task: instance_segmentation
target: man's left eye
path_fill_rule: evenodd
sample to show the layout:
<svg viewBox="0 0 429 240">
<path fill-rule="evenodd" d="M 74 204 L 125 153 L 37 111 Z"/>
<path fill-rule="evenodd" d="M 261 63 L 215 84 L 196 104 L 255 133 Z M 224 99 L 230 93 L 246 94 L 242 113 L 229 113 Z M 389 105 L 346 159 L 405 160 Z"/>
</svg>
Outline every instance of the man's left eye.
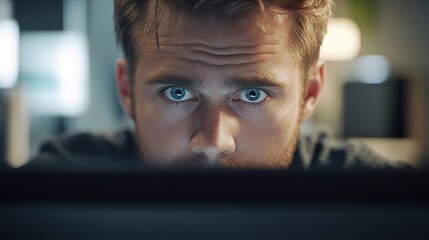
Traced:
<svg viewBox="0 0 429 240">
<path fill-rule="evenodd" d="M 164 90 L 164 95 L 170 100 L 176 102 L 180 102 L 195 98 L 190 92 L 190 91 L 183 87 L 175 86 L 174 87 L 170 87 Z"/>
<path fill-rule="evenodd" d="M 268 96 L 268 94 L 264 91 L 260 89 L 256 88 L 251 88 L 253 89 L 247 89 L 242 91 L 239 96 L 239 99 L 245 102 L 250 103 L 257 103 L 261 102 L 267 98 Z"/>
</svg>

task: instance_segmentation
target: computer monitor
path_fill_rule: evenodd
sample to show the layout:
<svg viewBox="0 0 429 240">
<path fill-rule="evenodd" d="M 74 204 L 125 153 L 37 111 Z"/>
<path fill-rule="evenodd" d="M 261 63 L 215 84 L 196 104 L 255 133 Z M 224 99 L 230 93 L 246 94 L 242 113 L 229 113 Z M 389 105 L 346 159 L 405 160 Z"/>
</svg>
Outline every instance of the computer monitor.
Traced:
<svg viewBox="0 0 429 240">
<path fill-rule="evenodd" d="M 401 239 L 429 239 L 429 173 L 422 171 L 313 171 L 305 172 L 299 171 L 200 169 L 150 169 L 140 166 L 118 166 L 113 168 L 105 167 L 98 169 L 55 169 L 31 171 L 2 171 L 0 177 L 0 234 L 2 239 L 194 239 Z"/>
</svg>

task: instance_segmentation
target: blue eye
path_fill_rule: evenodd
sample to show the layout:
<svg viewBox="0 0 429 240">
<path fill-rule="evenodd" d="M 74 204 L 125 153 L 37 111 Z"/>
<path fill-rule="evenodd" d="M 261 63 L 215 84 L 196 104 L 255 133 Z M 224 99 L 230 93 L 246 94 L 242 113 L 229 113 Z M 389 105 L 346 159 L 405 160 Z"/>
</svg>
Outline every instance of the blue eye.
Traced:
<svg viewBox="0 0 429 240">
<path fill-rule="evenodd" d="M 176 87 L 170 87 L 165 90 L 164 89 L 164 94 L 169 100 L 177 102 L 185 101 L 191 99 L 195 98 L 194 97 L 186 88 L 182 87 L 174 86 Z"/>
<path fill-rule="evenodd" d="M 240 100 L 250 103 L 257 103 L 261 102 L 267 98 L 268 94 L 262 90 L 255 88 L 251 88 L 253 89 L 247 89 L 241 92 L 240 95 Z"/>
</svg>

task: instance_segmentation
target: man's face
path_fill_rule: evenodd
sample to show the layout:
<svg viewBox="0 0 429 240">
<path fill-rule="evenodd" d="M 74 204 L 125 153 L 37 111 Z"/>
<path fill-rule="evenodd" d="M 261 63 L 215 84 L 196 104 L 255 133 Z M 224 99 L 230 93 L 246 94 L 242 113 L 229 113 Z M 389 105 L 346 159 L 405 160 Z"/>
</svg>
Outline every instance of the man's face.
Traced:
<svg viewBox="0 0 429 240">
<path fill-rule="evenodd" d="M 124 104 L 135 122 L 137 138 L 141 154 L 146 162 L 163 165 L 178 164 L 214 165 L 234 167 L 249 167 L 276 168 L 287 167 L 290 163 L 296 146 L 305 98 L 303 88 L 302 70 L 294 60 L 292 51 L 288 44 L 290 20 L 287 15 L 274 15 L 269 10 L 264 15 L 260 13 L 227 27 L 194 20 L 186 15 L 181 15 L 172 21 L 163 21 L 159 29 L 160 52 L 157 52 L 156 39 L 144 37 L 143 27 L 138 52 L 139 57 L 135 67 L 133 91 L 134 97 L 124 101 L 129 95 L 121 92 Z M 129 82 L 125 73 L 126 63 L 121 61 L 118 65 L 119 85 Z"/>
</svg>

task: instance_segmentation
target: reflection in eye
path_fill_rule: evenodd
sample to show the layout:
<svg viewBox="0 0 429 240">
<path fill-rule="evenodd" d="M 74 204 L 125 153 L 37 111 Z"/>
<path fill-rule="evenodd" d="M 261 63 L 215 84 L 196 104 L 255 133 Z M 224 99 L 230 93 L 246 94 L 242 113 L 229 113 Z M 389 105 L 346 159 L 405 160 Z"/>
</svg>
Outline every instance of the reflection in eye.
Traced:
<svg viewBox="0 0 429 240">
<path fill-rule="evenodd" d="M 164 90 L 164 94 L 169 100 L 177 102 L 185 101 L 191 99 L 195 98 L 194 97 L 186 88 L 177 86 L 173 86 L 175 87 L 170 87 Z"/>
<path fill-rule="evenodd" d="M 239 99 L 246 102 L 251 103 L 257 103 L 261 102 L 267 98 L 268 96 L 268 94 L 262 90 L 257 88 L 251 88 L 253 89 L 249 89 L 243 90 L 240 94 L 240 95 Z"/>
</svg>

